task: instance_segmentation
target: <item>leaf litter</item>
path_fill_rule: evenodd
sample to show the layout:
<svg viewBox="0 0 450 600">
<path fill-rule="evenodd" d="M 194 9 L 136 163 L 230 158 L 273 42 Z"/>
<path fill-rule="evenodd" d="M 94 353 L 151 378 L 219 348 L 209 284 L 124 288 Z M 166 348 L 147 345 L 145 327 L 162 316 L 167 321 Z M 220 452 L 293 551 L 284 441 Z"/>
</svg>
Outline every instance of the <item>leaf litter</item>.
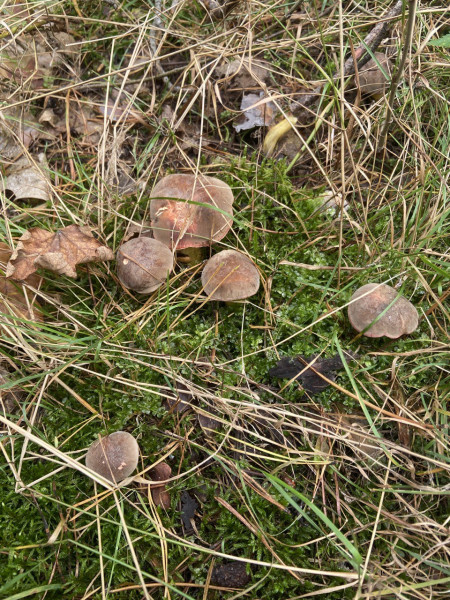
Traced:
<svg viewBox="0 0 450 600">
<path fill-rule="evenodd" d="M 54 272 L 60 275 L 66 275 L 73 278 L 77 278 L 76 265 L 93 262 L 108 261 L 114 259 L 114 252 L 95 238 L 88 227 L 83 227 L 76 225 L 71 225 L 55 232 L 51 232 L 40 228 L 33 228 L 25 232 L 20 239 L 16 248 L 7 266 L 6 276 L 19 281 L 24 280 L 32 274 L 40 267 Z"/>
<path fill-rule="evenodd" d="M 36 157 L 25 155 L 21 157 L 8 168 L 6 178 L 0 182 L 0 191 L 8 191 L 13 193 L 16 200 L 30 199 L 46 201 L 50 200 L 50 185 L 46 173 L 48 166 L 44 154 L 40 153 Z"/>
</svg>

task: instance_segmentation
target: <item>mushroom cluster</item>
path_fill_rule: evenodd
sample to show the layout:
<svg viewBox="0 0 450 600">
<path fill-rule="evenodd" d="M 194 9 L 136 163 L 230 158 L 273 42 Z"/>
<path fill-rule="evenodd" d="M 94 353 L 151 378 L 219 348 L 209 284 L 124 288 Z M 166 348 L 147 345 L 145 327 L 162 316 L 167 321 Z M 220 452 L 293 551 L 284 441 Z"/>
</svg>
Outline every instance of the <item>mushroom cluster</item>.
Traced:
<svg viewBox="0 0 450 600">
<path fill-rule="evenodd" d="M 227 184 L 213 177 L 176 174 L 164 177 L 154 188 L 150 207 L 153 237 L 141 236 L 125 242 L 119 249 L 117 255 L 117 271 L 120 282 L 127 288 L 142 294 L 150 294 L 164 284 L 174 267 L 174 255 L 179 249 L 211 247 L 213 243 L 221 240 L 231 228 L 233 209 L 233 193 Z M 369 283 L 355 291 L 348 306 L 348 315 L 351 325 L 361 334 L 371 338 L 385 336 L 392 339 L 414 332 L 418 325 L 418 313 L 414 306 L 389 285 Z M 257 268 L 250 258 L 242 252 L 228 249 L 212 255 L 205 263 L 201 276 L 202 286 L 208 300 L 231 302 L 245 299 L 256 294 L 260 286 L 260 276 Z M 118 431 L 94 442 L 87 452 L 85 465 L 115 485 L 130 476 L 136 469 L 139 457 L 139 448 L 135 439 L 127 432 Z M 160 490 L 154 488 L 154 502 L 167 507 L 171 504 L 163 485 Z M 170 475 L 170 468 L 165 464 L 163 474 L 155 477 L 157 481 L 167 479 Z M 324 387 L 321 381 L 317 387 L 320 392 Z M 321 371 L 318 362 L 316 370 Z"/>
<path fill-rule="evenodd" d="M 219 241 L 228 233 L 232 226 L 234 197 L 231 188 L 224 182 L 217 178 L 204 175 L 180 174 L 173 174 L 164 177 L 154 187 L 150 201 L 150 212 L 153 238 L 141 236 L 126 242 L 119 249 L 117 255 L 117 269 L 119 281 L 127 288 L 142 294 L 149 294 L 155 291 L 166 281 L 174 266 L 174 253 L 189 248 L 206 248 Z M 250 258 L 240 252 L 232 250 L 226 250 L 212 256 L 207 262 L 202 273 L 202 283 L 208 299 L 228 302 L 245 299 L 257 293 L 260 283 L 259 273 Z"/>
</svg>

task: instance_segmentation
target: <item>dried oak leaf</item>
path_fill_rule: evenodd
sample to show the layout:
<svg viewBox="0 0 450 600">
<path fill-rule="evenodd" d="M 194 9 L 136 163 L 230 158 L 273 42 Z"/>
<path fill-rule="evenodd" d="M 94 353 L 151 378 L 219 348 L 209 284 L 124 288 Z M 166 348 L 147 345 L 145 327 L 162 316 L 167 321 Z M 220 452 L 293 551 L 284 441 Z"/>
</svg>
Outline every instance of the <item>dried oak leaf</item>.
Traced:
<svg viewBox="0 0 450 600">
<path fill-rule="evenodd" d="M 0 329 L 2 328 L 2 324 L 9 325 L 11 321 L 10 317 L 17 317 L 31 321 L 39 322 L 43 322 L 44 320 L 41 308 L 35 299 L 35 294 L 25 286 L 19 283 L 8 281 L 4 275 L 0 275 Z M 0 242 L 0 267 L 3 271 L 11 256 L 12 252 L 7 244 Z M 39 289 L 42 278 L 35 273 L 26 279 L 25 283 L 32 287 Z"/>
<path fill-rule="evenodd" d="M 161 506 L 166 509 L 169 509 L 171 504 L 170 495 L 163 483 L 159 486 L 151 486 L 151 489 L 153 501 L 157 506 Z M 171 467 L 166 463 L 160 463 L 150 470 L 149 475 L 152 481 L 164 481 L 170 478 L 171 472 Z"/>
<path fill-rule="evenodd" d="M 58 274 L 76 278 L 76 265 L 85 263 L 111 260 L 115 257 L 113 251 L 94 238 L 89 228 L 72 225 L 54 232 L 50 232 L 39 228 L 32 228 L 23 234 L 7 266 L 6 276 L 16 280 L 23 280 L 36 271 L 39 267 L 50 270 Z"/>
</svg>

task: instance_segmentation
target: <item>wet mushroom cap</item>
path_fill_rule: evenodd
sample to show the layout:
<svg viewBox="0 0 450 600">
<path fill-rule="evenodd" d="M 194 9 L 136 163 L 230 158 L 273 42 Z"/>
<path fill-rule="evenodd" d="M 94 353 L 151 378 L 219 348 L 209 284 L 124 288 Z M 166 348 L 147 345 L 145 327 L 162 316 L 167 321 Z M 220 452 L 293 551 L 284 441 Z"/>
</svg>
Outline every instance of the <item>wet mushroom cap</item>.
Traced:
<svg viewBox="0 0 450 600">
<path fill-rule="evenodd" d="M 363 94 L 373 95 L 383 94 L 390 80 L 390 77 L 393 71 L 393 66 L 391 60 L 384 54 L 380 52 L 377 52 L 373 55 L 376 57 L 376 61 L 372 58 L 359 70 L 359 86 Z"/>
<path fill-rule="evenodd" d="M 109 481 L 117 483 L 129 476 L 134 472 L 138 464 L 139 454 L 139 448 L 137 442 L 131 434 L 122 431 L 118 431 L 98 440 L 91 445 L 86 456 L 86 466 L 94 471 Z"/>
<path fill-rule="evenodd" d="M 170 248 L 178 249 L 207 246 L 222 239 L 230 230 L 232 223 L 232 205 L 234 200 L 232 190 L 225 182 L 213 177 L 201 175 L 197 176 L 189 174 L 173 174 L 165 177 L 159 181 L 153 190 L 151 199 L 150 210 L 154 237 Z"/>
<path fill-rule="evenodd" d="M 117 254 L 117 272 L 120 280 L 124 286 L 139 293 L 147 294 L 153 292 L 166 282 L 168 274 L 173 270 L 173 254 L 168 247 L 157 240 L 146 237 L 138 237 L 127 242 L 120 247 Z"/>
<path fill-rule="evenodd" d="M 370 283 L 361 287 L 353 294 L 348 310 L 349 321 L 358 332 L 364 331 L 364 336 L 375 338 L 384 336 L 395 339 L 403 335 L 412 333 L 418 326 L 418 313 L 415 307 L 406 299 L 398 295 L 397 290 L 385 284 Z"/>
<path fill-rule="evenodd" d="M 260 283 L 260 279 L 258 271 L 252 261 L 246 256 L 234 250 L 224 250 L 213 256 L 207 262 L 202 273 L 202 282 L 205 292 L 211 300 L 228 301 L 233 301 L 247 298 L 257 293 Z"/>
</svg>

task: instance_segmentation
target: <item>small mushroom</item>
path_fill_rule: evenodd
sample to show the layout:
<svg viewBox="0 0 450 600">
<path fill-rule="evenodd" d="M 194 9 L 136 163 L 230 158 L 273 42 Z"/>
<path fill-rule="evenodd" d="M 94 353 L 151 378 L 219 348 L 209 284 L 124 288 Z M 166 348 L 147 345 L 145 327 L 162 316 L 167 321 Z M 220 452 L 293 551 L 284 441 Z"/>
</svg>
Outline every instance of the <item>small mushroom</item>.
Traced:
<svg viewBox="0 0 450 600">
<path fill-rule="evenodd" d="M 418 313 L 415 307 L 406 299 L 398 295 L 397 290 L 385 284 L 370 283 L 363 286 L 354 293 L 348 308 L 348 314 L 351 325 L 359 332 L 363 332 L 364 336 L 375 338 L 384 336 L 395 339 L 403 335 L 412 333 L 418 326 Z"/>
<path fill-rule="evenodd" d="M 98 440 L 91 445 L 86 455 L 86 466 L 111 482 L 116 483 L 126 478 L 132 474 L 138 465 L 139 449 L 137 442 L 131 434 L 123 431 L 118 431 Z"/>
<path fill-rule="evenodd" d="M 202 282 L 205 292 L 209 297 L 209 299 L 230 302 L 247 298 L 257 293 L 260 283 L 260 279 L 258 271 L 252 261 L 245 255 L 233 250 L 224 250 L 211 257 L 207 262 L 202 273 Z"/>
<path fill-rule="evenodd" d="M 121 246 L 117 254 L 117 268 L 118 276 L 123 285 L 130 289 L 143 294 L 148 294 L 159 288 L 166 281 L 168 274 L 173 270 L 173 254 L 167 247 L 159 241 L 148 237 L 139 237 L 130 240 Z"/>
<path fill-rule="evenodd" d="M 221 180 L 210 176 L 185 174 L 173 174 L 165 177 L 158 182 L 152 193 L 150 209 L 154 237 L 168 247 L 179 249 L 208 246 L 212 243 L 221 240 L 231 228 L 232 220 L 232 205 L 234 200 L 231 188 Z"/>
<path fill-rule="evenodd" d="M 376 52 L 374 55 L 377 60 L 371 59 L 359 70 L 359 86 L 362 93 L 368 95 L 375 96 L 384 94 L 386 86 L 389 82 L 393 69 L 392 61 L 384 54 L 380 52 Z"/>
</svg>

